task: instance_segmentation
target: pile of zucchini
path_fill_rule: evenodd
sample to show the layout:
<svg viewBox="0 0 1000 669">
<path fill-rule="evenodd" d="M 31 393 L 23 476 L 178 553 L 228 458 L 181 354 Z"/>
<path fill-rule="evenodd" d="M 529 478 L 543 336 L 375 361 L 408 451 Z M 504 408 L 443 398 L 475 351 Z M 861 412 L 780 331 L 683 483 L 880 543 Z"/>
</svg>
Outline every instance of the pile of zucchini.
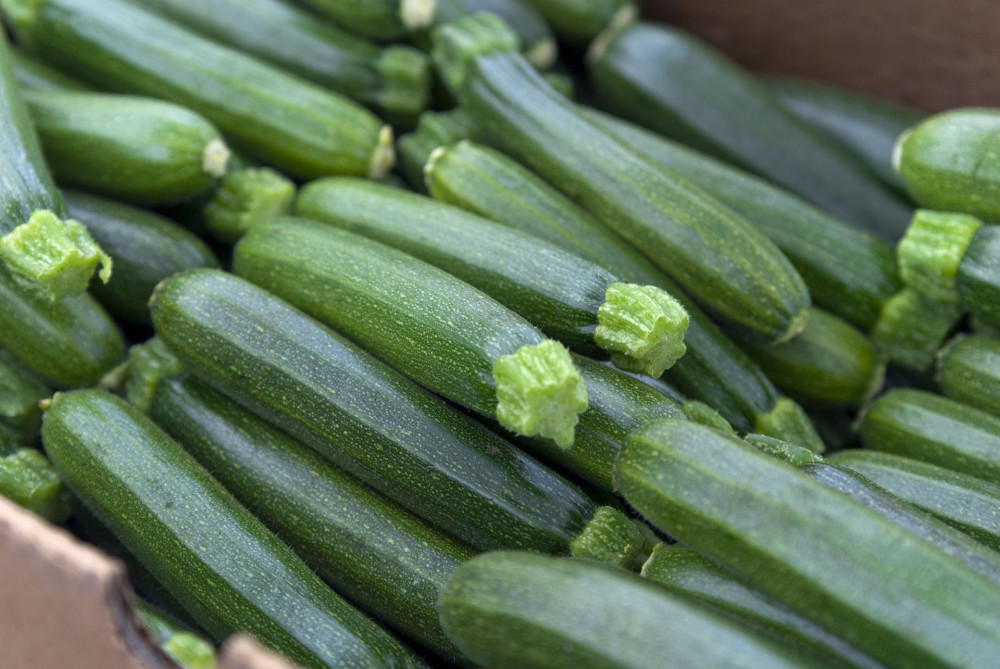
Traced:
<svg viewBox="0 0 1000 669">
<path fill-rule="evenodd" d="M 215 643 L 243 631 L 304 667 L 811 667 L 994 667 L 1000 646 L 1000 109 L 960 109 L 933 116 L 811 82 L 756 78 L 692 35 L 643 20 L 630 0 L 0 0 L 0 15 L 11 37 L 0 49 L 0 494 L 126 562 L 150 637 L 182 668 L 213 667 Z"/>
</svg>

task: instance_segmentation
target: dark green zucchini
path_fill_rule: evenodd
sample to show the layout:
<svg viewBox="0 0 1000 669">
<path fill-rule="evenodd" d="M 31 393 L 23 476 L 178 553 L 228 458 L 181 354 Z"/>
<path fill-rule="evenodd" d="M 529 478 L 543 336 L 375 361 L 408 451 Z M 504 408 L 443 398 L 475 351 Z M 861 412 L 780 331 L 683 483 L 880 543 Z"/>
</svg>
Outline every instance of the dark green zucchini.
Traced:
<svg viewBox="0 0 1000 669">
<path fill-rule="evenodd" d="M 28 444 L 36 442 L 39 433 L 41 414 L 39 407 L 40 401 L 51 396 L 52 392 L 43 380 L 17 360 L 6 349 L 0 348 L 0 427 L 16 441 Z"/>
<path fill-rule="evenodd" d="M 71 216 L 85 225 L 95 239 L 115 260 L 115 274 L 107 284 L 93 282 L 91 292 L 113 316 L 122 321 L 140 325 L 150 325 L 148 302 L 156 285 L 164 279 L 178 272 L 195 267 L 218 267 L 218 261 L 211 249 L 193 233 L 165 218 L 127 205 L 82 193 L 66 192 L 65 196 L 68 210 Z"/>
<path fill-rule="evenodd" d="M 520 40 L 522 52 L 527 60 L 538 69 L 546 70 L 554 65 L 558 56 L 558 47 L 551 28 L 535 7 L 527 0 L 438 0 L 433 23 L 438 25 L 450 22 L 467 15 L 483 12 L 495 14 L 504 20 L 517 34 Z"/>
<path fill-rule="evenodd" d="M 584 47 L 603 31 L 624 25 L 635 19 L 639 12 L 633 0 L 529 0 L 556 32 L 560 39 L 576 47 Z"/>
<path fill-rule="evenodd" d="M 315 11 L 352 32 L 377 40 L 387 40 L 399 38 L 430 25 L 438 0 L 300 0 Z"/>
<path fill-rule="evenodd" d="M 891 243 L 904 232 L 910 213 L 909 207 L 865 169 L 851 154 L 807 126 L 782 105 L 754 77 L 701 40 L 676 28 L 650 23 L 634 23 L 591 50 L 588 73 L 600 101 L 610 111 L 704 152 L 750 170 L 793 191 L 829 212 Z"/>
<path fill-rule="evenodd" d="M 213 646 L 208 642 L 165 613 L 140 599 L 136 599 L 133 603 L 135 611 L 142 623 L 151 634 L 156 644 L 172 659 L 180 665 L 182 669 L 214 669 L 217 659 Z"/>
<path fill-rule="evenodd" d="M 43 421 L 43 442 L 58 471 L 69 487 L 106 524 L 215 640 L 220 641 L 237 631 L 246 632 L 304 666 L 420 666 L 424 665 L 378 626 L 335 594 L 284 544 L 243 507 L 187 453 L 139 411 L 117 397 L 96 389 L 56 394 Z"/>
<path fill-rule="evenodd" d="M 207 37 L 254 55 L 279 67 L 380 111 L 390 122 L 412 125 L 427 104 L 430 86 L 430 73 L 426 56 L 411 47 L 396 45 L 381 47 L 350 32 L 338 28 L 285 0 L 217 0 L 207 3 L 200 0 L 137 0 L 136 4 L 183 24 Z"/>
<path fill-rule="evenodd" d="M 241 239 L 234 251 L 233 271 L 317 318 L 429 390 L 485 416 L 496 419 L 509 430 L 525 436 L 546 435 L 567 449 L 572 443 L 578 417 L 587 407 L 586 388 L 565 347 L 546 337 L 524 319 L 470 285 L 437 268 L 400 251 L 330 225 L 304 219 L 285 218 L 258 225 Z"/>
<path fill-rule="evenodd" d="M 430 527 L 324 461 L 318 455 L 189 374 L 161 379 L 146 413 L 192 455 L 243 504 L 296 551 L 333 588 L 365 610 L 390 624 L 393 628 L 452 660 L 461 656 L 440 629 L 435 601 L 450 575 L 460 563 L 472 557 L 473 552 Z"/>
<path fill-rule="evenodd" d="M 441 619 L 446 632 L 466 654 L 481 666 L 535 669 L 576 669 L 582 667 L 617 669 L 679 668 L 734 669 L 825 666 L 819 660 L 799 650 L 768 639 L 714 611 L 626 571 L 584 560 L 558 559 L 526 553 L 496 552 L 479 556 L 458 568 L 440 599 Z"/>
<path fill-rule="evenodd" d="M 11 60 L 15 79 L 22 90 L 58 91 L 76 91 L 81 92 L 89 90 L 83 83 L 48 65 L 25 54 L 18 49 L 10 49 Z"/>
<path fill-rule="evenodd" d="M 1000 632 L 994 622 L 1000 617 L 1000 588 L 934 546 L 846 496 L 736 439 L 691 422 L 666 419 L 647 424 L 628 439 L 616 465 L 622 492 L 631 505 L 662 530 L 819 625 L 877 661 L 896 667 L 989 666 L 1000 650 Z"/>
<path fill-rule="evenodd" d="M 0 4 L 19 41 L 27 51 L 108 91 L 158 97 L 180 104 L 207 117 L 239 148 L 302 179 L 330 174 L 382 175 L 394 164 L 391 129 L 354 102 L 302 80 L 244 54 L 201 37 L 179 25 L 123 0 L 3 0 Z"/>
<path fill-rule="evenodd" d="M 996 327 L 1000 327 L 1000 225 L 988 225 L 979 229 L 962 258 L 957 275 L 957 291 L 962 304 L 976 317 Z"/>
<path fill-rule="evenodd" d="M 52 523 L 59 524 L 64 523 L 70 513 L 70 496 L 61 479 L 47 459 L 36 449 L 24 448 L 4 457 L 0 457 L 0 495 L 29 510 Z"/>
<path fill-rule="evenodd" d="M 436 29 L 433 59 L 447 85 L 497 144 L 569 194 L 671 275 L 691 296 L 709 306 L 718 315 L 767 341 L 784 341 L 804 328 L 810 304 L 808 292 L 797 272 L 775 246 L 745 220 L 678 175 L 660 168 L 578 114 L 575 105 L 554 91 L 515 50 L 516 38 L 497 17 L 479 14 Z"/>
<path fill-rule="evenodd" d="M 938 358 L 938 380 L 944 395 L 991 414 L 1000 420 L 1000 337 L 980 335 L 957 337 L 940 352 Z"/>
<path fill-rule="evenodd" d="M 190 270 L 167 281 L 155 295 L 152 312 L 158 334 L 187 366 L 218 390 L 277 425 L 343 469 L 412 512 L 476 548 L 522 547 L 565 554 L 579 537 L 591 538 L 597 529 L 587 525 L 596 513 L 593 505 L 573 486 L 521 453 L 493 433 L 279 299 L 234 276 L 212 270 Z M 631 538 L 612 549 L 621 553 Z M 588 546 L 576 546 L 587 554 Z"/>
<path fill-rule="evenodd" d="M 686 311 L 668 292 L 654 286 L 628 283 L 612 272 L 533 235 L 426 197 L 365 180 L 350 178 L 327 178 L 304 186 L 294 207 L 297 215 L 320 221 L 383 243 L 437 267 L 486 293 L 571 349 L 590 356 L 608 356 L 620 368 L 657 378 L 686 352 L 683 340 L 689 321 Z"/>
<path fill-rule="evenodd" d="M 869 658 L 823 628 L 793 612 L 772 597 L 748 586 L 691 549 L 675 544 L 655 552 L 643 566 L 641 575 L 651 581 L 713 610 L 725 613 L 755 630 L 777 639 L 805 649 L 834 666 L 879 669 L 882 665 Z"/>
<path fill-rule="evenodd" d="M 867 337 L 846 322 L 815 307 L 809 322 L 804 330 L 791 341 L 775 346 L 746 343 L 744 349 L 776 385 L 798 401 L 808 404 L 831 405 L 859 405 L 875 395 L 881 388 L 886 366 Z"/>
<path fill-rule="evenodd" d="M 976 477 L 932 464 L 889 453 L 869 450 L 844 450 L 829 456 L 828 462 L 857 472 L 898 497 L 933 515 L 985 545 L 1000 550 L 1000 486 Z"/>
</svg>

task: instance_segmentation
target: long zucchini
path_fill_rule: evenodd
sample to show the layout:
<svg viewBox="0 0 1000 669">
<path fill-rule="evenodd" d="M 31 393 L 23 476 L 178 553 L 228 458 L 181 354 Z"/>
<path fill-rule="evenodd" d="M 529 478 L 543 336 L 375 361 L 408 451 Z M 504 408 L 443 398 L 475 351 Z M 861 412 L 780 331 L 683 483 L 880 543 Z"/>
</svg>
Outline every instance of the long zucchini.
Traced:
<svg viewBox="0 0 1000 669">
<path fill-rule="evenodd" d="M 346 471 L 422 518 L 476 548 L 522 547 L 537 551 L 566 552 L 582 534 L 585 543 L 600 531 L 590 522 L 597 512 L 583 494 L 485 428 L 287 304 L 242 279 L 214 270 L 190 270 L 167 281 L 155 295 L 152 310 L 154 324 L 160 336 L 185 364 L 213 387 L 277 425 Z M 633 536 L 611 549 L 621 553 Z M 586 553 L 588 545 L 575 544 Z"/>
<path fill-rule="evenodd" d="M 990 664 L 1000 651 L 1000 588 L 927 542 L 853 500 L 745 443 L 694 423 L 666 419 L 651 423 L 634 433 L 626 443 L 616 466 L 622 491 L 630 504 L 664 531 L 875 659 L 893 667 L 981 666 Z"/>
<path fill-rule="evenodd" d="M 318 455 L 189 374 L 161 379 L 146 413 L 193 456 L 242 503 L 296 551 L 335 590 L 401 632 L 453 660 L 461 656 L 441 630 L 436 607 L 437 597 L 454 569 L 474 554 L 324 461 Z"/>
<path fill-rule="evenodd" d="M 234 249 L 233 271 L 314 316 L 431 391 L 491 418 L 517 434 L 546 436 L 569 448 L 578 417 L 587 407 L 586 388 L 567 351 L 560 343 L 546 338 L 528 322 L 482 292 L 431 265 L 389 247 L 335 227 L 305 219 L 282 219 L 259 225 L 245 235 Z"/>
<path fill-rule="evenodd" d="M 499 145 L 575 198 L 601 220 L 650 257 L 696 299 L 709 306 L 716 314 L 764 339 L 774 341 L 788 340 L 800 331 L 808 318 L 809 294 L 799 275 L 774 245 L 742 218 L 678 175 L 659 168 L 580 115 L 573 104 L 554 91 L 515 50 L 516 38 L 500 20 L 489 15 L 476 15 L 437 29 L 432 57 L 442 77 L 461 103 Z"/>
<path fill-rule="evenodd" d="M 574 351 L 593 356 L 608 356 L 622 369 L 658 377 L 685 353 L 683 339 L 690 319 L 682 306 L 668 293 L 656 287 L 628 283 L 604 267 L 567 252 L 545 240 L 423 196 L 368 181 L 351 178 L 332 178 L 310 183 L 301 190 L 294 209 L 298 215 L 334 225 L 390 246 L 439 268 L 486 293 Z"/>
<path fill-rule="evenodd" d="M 980 335 L 958 337 L 944 348 L 938 356 L 938 380 L 944 395 L 991 414 L 1000 420 L 1000 337 Z"/>
<path fill-rule="evenodd" d="M 41 416 L 38 402 L 50 396 L 52 392 L 43 381 L 5 350 L 0 347 L 0 427 L 19 442 L 29 444 L 36 441 L 39 433 Z"/>
<path fill-rule="evenodd" d="M 588 74 L 601 102 L 610 111 L 700 150 L 755 172 L 794 191 L 829 212 L 892 243 L 903 233 L 910 214 L 908 206 L 880 183 L 846 151 L 817 133 L 784 108 L 755 78 L 698 38 L 672 27 L 642 22 L 630 25 L 591 50 Z"/>
<path fill-rule="evenodd" d="M 247 632 L 305 666 L 424 666 L 407 649 L 335 594 L 284 544 L 241 505 L 187 453 L 139 411 L 113 395 L 96 389 L 56 394 L 43 422 L 43 440 L 54 465 L 72 491 L 106 524 L 215 640 L 220 641 L 237 631 Z"/>
<path fill-rule="evenodd" d="M 307 179 L 328 174 L 382 175 L 393 165 L 392 130 L 356 103 L 293 76 L 235 50 L 208 40 L 125 0 L 3 0 L 0 5 L 23 48 L 66 71 L 109 91 L 159 97 L 182 105 L 209 118 L 239 148 L 298 177 Z"/>
</svg>

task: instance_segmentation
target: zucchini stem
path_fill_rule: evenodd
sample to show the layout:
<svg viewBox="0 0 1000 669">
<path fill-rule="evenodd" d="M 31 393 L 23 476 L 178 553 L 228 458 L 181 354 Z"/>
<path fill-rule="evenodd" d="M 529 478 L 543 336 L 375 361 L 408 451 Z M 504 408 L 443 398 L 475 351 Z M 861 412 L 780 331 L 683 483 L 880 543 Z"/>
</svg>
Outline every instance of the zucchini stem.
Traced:
<svg viewBox="0 0 1000 669">
<path fill-rule="evenodd" d="M 598 324 L 594 336 L 596 343 L 603 349 L 611 353 L 612 362 L 621 369 L 657 378 L 686 353 L 684 339 L 689 323 L 689 317 L 683 306 L 667 292 L 657 287 L 623 283 L 612 283 L 606 290 L 604 303 L 598 309 Z"/>
<path fill-rule="evenodd" d="M 976 217 L 964 214 L 937 212 L 923 209 L 916 212 L 904 236 L 898 244 L 897 253 L 901 277 L 906 285 L 928 299 L 942 302 L 955 303 L 959 301 L 956 279 L 962 259 L 976 233 L 984 224 Z"/>
<path fill-rule="evenodd" d="M 546 70 L 552 67 L 555 63 L 558 57 L 558 49 L 556 41 L 552 38 L 546 38 L 538 41 L 528 47 L 523 54 L 527 61 L 540 70 Z"/>
<path fill-rule="evenodd" d="M 603 506 L 597 508 L 593 516 L 578 536 L 570 542 L 570 552 L 575 557 L 593 559 L 627 568 L 638 568 L 646 556 L 646 539 L 633 522 L 618 510 L 611 507 Z"/>
<path fill-rule="evenodd" d="M 871 334 L 873 343 L 895 363 L 908 369 L 922 371 L 931 366 L 942 343 L 963 314 L 963 309 L 959 304 L 928 299 L 917 290 L 907 287 L 886 301 Z"/>
<path fill-rule="evenodd" d="M 429 26 L 433 19 L 437 6 L 437 0 L 402 0 L 400 4 L 400 18 L 404 26 L 409 32 L 413 32 Z"/>
<path fill-rule="evenodd" d="M 391 126 L 386 125 L 381 128 L 378 137 L 378 143 L 372 155 L 369 167 L 368 176 L 370 179 L 377 180 L 383 177 L 391 170 L 395 163 L 396 159 L 394 144 L 394 136 Z"/>
<path fill-rule="evenodd" d="M 825 451 L 825 446 L 808 416 L 802 408 L 797 403 L 790 399 L 782 397 L 777 400 L 770 411 L 757 417 L 755 432 L 771 437 L 784 440 L 792 444 L 804 447 L 815 453 L 820 454 Z"/>
<path fill-rule="evenodd" d="M 775 458 L 793 466 L 798 467 L 804 464 L 823 461 L 823 457 L 806 448 L 775 438 L 760 434 L 748 434 L 744 440 L 759 450 Z"/>
<path fill-rule="evenodd" d="M 389 121 L 409 125 L 416 121 L 420 114 L 426 107 L 430 91 L 431 75 L 427 57 L 415 49 L 401 46 L 391 46 L 384 49 L 376 63 L 376 69 L 379 74 L 381 85 L 376 97 L 378 107 L 382 110 Z"/>
<path fill-rule="evenodd" d="M 64 522 L 70 514 L 70 495 L 51 463 L 37 450 L 25 448 L 0 459 L 0 495 L 9 499 L 20 506 L 56 524 Z"/>
<path fill-rule="evenodd" d="M 202 156 L 202 166 L 205 173 L 215 178 L 221 178 L 226 174 L 231 152 L 221 139 L 217 138 L 212 140 L 205 146 Z"/>
<path fill-rule="evenodd" d="M 278 172 L 269 168 L 249 168 L 230 172 L 224 176 L 217 191 L 203 213 L 204 220 L 210 234 L 216 239 L 225 243 L 235 243 L 240 237 L 257 224 L 289 213 L 296 193 L 295 184 Z"/>
</svg>

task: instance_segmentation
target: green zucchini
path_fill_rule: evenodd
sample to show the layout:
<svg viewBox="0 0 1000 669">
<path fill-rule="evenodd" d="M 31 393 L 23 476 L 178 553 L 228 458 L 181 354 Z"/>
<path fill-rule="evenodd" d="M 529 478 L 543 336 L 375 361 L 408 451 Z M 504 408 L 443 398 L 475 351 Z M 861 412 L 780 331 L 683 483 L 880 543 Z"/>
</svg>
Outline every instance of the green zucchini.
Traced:
<svg viewBox="0 0 1000 669">
<path fill-rule="evenodd" d="M 154 394 L 147 414 L 191 454 L 243 504 L 286 542 L 338 592 L 404 634 L 452 660 L 461 656 L 441 630 L 436 607 L 437 598 L 451 573 L 462 562 L 472 557 L 473 552 L 437 531 L 332 466 L 310 450 L 188 374 L 161 380 Z"/>
<path fill-rule="evenodd" d="M 398 38 L 426 27 L 431 23 L 438 0 L 300 0 L 321 15 L 355 33 L 375 40 L 388 40 Z"/>
<path fill-rule="evenodd" d="M 25 54 L 18 49 L 11 49 L 10 54 L 15 79 L 22 90 L 60 91 L 76 91 L 81 92 L 89 90 L 83 83 L 48 65 Z"/>
<path fill-rule="evenodd" d="M 411 47 L 396 45 L 381 47 L 350 32 L 338 28 L 285 0 L 217 0 L 208 4 L 197 0 L 137 0 L 137 4 L 184 25 L 209 38 L 256 56 L 281 68 L 377 110 L 393 123 L 412 124 L 427 105 L 430 86 L 430 73 L 426 56 Z"/>
<path fill-rule="evenodd" d="M 205 116 L 242 150 L 297 177 L 309 178 L 338 173 L 381 176 L 394 164 L 391 129 L 354 102 L 291 75 L 244 54 L 201 37 L 183 27 L 123 0 L 3 0 L 0 5 L 25 50 L 108 91 L 164 98 Z"/>
<path fill-rule="evenodd" d="M 24 446 L 18 442 L 17 437 L 4 424 L 0 423 L 0 457 L 4 457 L 13 454 Z"/>
<path fill-rule="evenodd" d="M 155 295 L 152 311 L 157 333 L 181 360 L 209 384 L 291 434 L 344 470 L 419 516 L 475 548 L 522 547 L 540 551 L 568 553 L 571 542 L 602 535 L 591 522 L 597 511 L 578 490 L 486 429 L 286 303 L 241 279 L 215 270 L 190 270 L 167 281 Z M 621 552 L 632 537 L 613 549 Z M 588 547 L 577 542 L 576 547 L 587 553 Z"/>
<path fill-rule="evenodd" d="M 991 414 L 1000 420 L 1000 337 L 980 335 L 957 337 L 940 352 L 938 358 L 938 380 L 944 395 Z"/>
<path fill-rule="evenodd" d="M 123 359 L 125 351 L 122 336 L 112 320 L 99 304 L 89 295 L 68 298 L 52 303 L 27 291 L 18 284 L 4 268 L 0 266 L 0 346 L 52 385 L 66 387 L 94 385 Z"/>
<path fill-rule="evenodd" d="M 215 640 L 220 641 L 237 631 L 246 632 L 304 666 L 424 666 L 407 649 L 335 594 L 284 544 L 243 507 L 187 453 L 139 411 L 113 395 L 97 390 L 83 390 L 55 395 L 43 421 L 43 442 L 58 471 L 72 490 L 106 524 Z"/>
<path fill-rule="evenodd" d="M 233 244 L 248 230 L 259 223 L 275 217 L 286 215 L 290 212 L 296 193 L 296 188 L 294 183 L 276 171 L 269 168 L 247 168 L 228 172 L 222 179 L 217 190 L 202 212 L 203 221 L 209 235 L 224 243 Z"/>
<path fill-rule="evenodd" d="M 815 307 L 809 322 L 803 332 L 789 342 L 775 346 L 746 343 L 743 348 L 777 386 L 799 401 L 808 404 L 833 405 L 859 405 L 880 391 L 884 375 L 885 365 L 869 340 L 860 332 L 846 322 Z"/>
<path fill-rule="evenodd" d="M 838 217 L 892 243 L 903 233 L 910 214 L 909 207 L 861 166 L 851 154 L 807 126 L 783 106 L 755 78 L 706 43 L 683 31 L 663 25 L 639 22 L 629 26 L 590 49 L 588 74 L 601 103 L 611 112 L 776 182 Z"/>
<path fill-rule="evenodd" d="M 327 224 L 301 219 L 281 219 L 256 226 L 241 239 L 234 250 L 233 271 L 317 318 L 433 392 L 499 422 L 518 435 L 551 437 L 565 449 L 572 445 L 575 425 L 587 405 L 586 388 L 565 347 L 546 337 L 525 320 L 475 288 L 433 266 L 397 250 Z"/>
<path fill-rule="evenodd" d="M 558 47 L 552 31 L 547 22 L 529 0 L 439 0 L 435 11 L 434 24 L 438 25 L 453 21 L 464 16 L 481 12 L 493 13 L 503 19 L 518 35 L 525 58 L 538 69 L 547 70 L 555 64 L 558 56 Z"/>
<path fill-rule="evenodd" d="M 698 667 L 702 668 L 819 667 L 824 664 L 803 652 L 768 639 L 710 609 L 649 582 L 632 573 L 583 560 L 559 559 L 527 553 L 493 552 L 475 558 L 456 569 L 440 599 L 441 619 L 447 633 L 468 656 L 482 666 L 534 669 L 575 669 L 582 666 L 618 669 Z"/>
<path fill-rule="evenodd" d="M 675 544 L 654 552 L 642 569 L 641 576 L 677 594 L 687 597 L 711 610 L 722 612 L 764 634 L 805 649 L 833 665 L 861 668 L 879 669 L 882 665 L 869 658 L 823 628 L 791 611 L 772 597 L 748 586 L 691 549 Z"/>
<path fill-rule="evenodd" d="M 937 210 L 967 213 L 996 223 L 1000 222 L 1000 111 L 986 108 L 967 108 L 953 110 L 932 116 L 917 124 L 899 137 L 894 154 L 894 166 L 905 182 L 912 197 L 920 206 Z"/>
<path fill-rule="evenodd" d="M 902 193 L 906 193 L 905 184 L 893 167 L 893 150 L 898 137 L 909 128 L 922 120 L 926 115 L 919 110 L 853 91 L 810 80 L 784 77 L 763 77 L 762 82 L 788 109 L 803 121 L 847 149 L 884 183 Z"/>
<path fill-rule="evenodd" d="M 1000 328 L 1000 226 L 990 225 L 979 229 L 962 258 L 957 275 L 957 291 L 962 304 L 974 315 L 983 321 Z"/>
<path fill-rule="evenodd" d="M 64 523 L 70 513 L 70 499 L 61 479 L 45 456 L 35 449 L 25 448 L 4 457 L 0 457 L 0 496 L 5 497 L 22 507 L 31 511 L 52 523 L 59 524 Z"/>
<path fill-rule="evenodd" d="M 16 441 L 30 444 L 37 440 L 40 426 L 41 414 L 39 407 L 40 401 L 51 396 L 52 392 L 38 376 L 18 361 L 6 349 L 0 348 L 0 427 Z"/>
<path fill-rule="evenodd" d="M 152 635 L 156 643 L 169 657 L 180 665 L 182 669 L 213 669 L 216 665 L 216 655 L 212 645 L 163 612 L 140 599 L 135 599 L 134 604 L 135 612 L 146 628 Z"/>
<path fill-rule="evenodd" d="M 744 441 L 762 452 L 794 466 L 799 467 L 805 464 L 824 461 L 821 456 L 804 447 L 760 434 L 749 434 L 744 437 Z"/>
<path fill-rule="evenodd" d="M 1000 588 L 927 542 L 857 502 L 743 442 L 694 423 L 665 419 L 645 425 L 626 441 L 616 467 L 623 495 L 635 509 L 670 535 L 878 661 L 896 667 L 986 666 L 1000 653 L 1000 634 L 995 623 L 1000 615 Z"/>
<path fill-rule="evenodd" d="M 429 111 L 422 113 L 415 130 L 400 137 L 397 143 L 400 171 L 411 188 L 418 192 L 428 192 L 430 184 L 430 174 L 425 175 L 430 155 L 440 147 L 447 147 L 460 141 L 469 139 L 479 134 L 477 124 L 465 111 L 458 107 L 447 112 L 435 112 Z"/>
<path fill-rule="evenodd" d="M 556 32 L 560 39 L 576 47 L 584 47 L 603 31 L 626 25 L 637 17 L 638 11 L 634 0 L 529 0 Z"/>
<path fill-rule="evenodd" d="M 682 301 L 691 319 L 685 341 L 688 351 L 667 374 L 667 379 L 686 395 L 709 405 L 740 430 L 766 432 L 774 436 L 808 444 L 822 451 L 822 444 L 799 407 L 780 395 L 769 380 L 743 352 L 732 343 L 710 319 L 679 287 L 647 258 L 535 174 L 499 152 L 471 142 L 459 142 L 435 154 L 435 160 L 427 164 L 427 186 L 433 197 L 534 235 L 610 269 L 630 282 L 660 286 Z M 420 129 L 429 138 L 461 136 L 467 134 L 471 119 L 455 112 L 447 115 L 424 113 Z M 407 151 L 402 151 L 405 167 Z"/>
<path fill-rule="evenodd" d="M 514 49 L 516 38 L 497 17 L 479 14 L 436 29 L 433 59 L 443 78 L 466 109 L 502 148 L 568 193 L 602 221 L 644 252 L 696 299 L 706 304 L 718 315 L 769 342 L 790 339 L 805 326 L 811 299 L 799 275 L 774 245 L 745 220 L 678 175 L 663 170 L 578 114 L 575 105 L 555 92 Z"/>
<path fill-rule="evenodd" d="M 933 365 L 936 354 L 945 340 L 958 324 L 964 311 L 957 303 L 943 302 L 925 297 L 920 291 L 906 287 L 884 303 L 880 316 L 871 332 L 871 339 L 876 348 L 891 361 L 906 369 L 919 372 L 926 370 Z"/>
<path fill-rule="evenodd" d="M 294 207 L 297 215 L 321 221 L 383 243 L 437 267 L 486 293 L 571 349 L 590 356 L 608 356 L 621 369 L 658 377 L 686 352 L 683 340 L 689 321 L 686 311 L 669 293 L 653 286 L 628 283 L 612 272 L 533 235 L 434 200 L 377 183 L 353 178 L 327 178 L 304 186 Z"/>
<path fill-rule="evenodd" d="M 155 335 L 145 342 L 131 346 L 128 352 L 127 367 L 122 387 L 123 395 L 129 403 L 145 413 L 148 411 L 154 393 L 161 379 L 182 372 L 184 368 L 183 364 L 170 350 L 159 336 Z"/>
<path fill-rule="evenodd" d="M 1000 550 L 1000 486 L 976 477 L 932 464 L 889 453 L 869 450 L 844 450 L 829 456 L 828 462 L 857 472 L 898 497 L 933 515 L 985 545 Z"/>
<path fill-rule="evenodd" d="M 218 261 L 211 249 L 197 236 L 166 218 L 100 197 L 67 191 L 65 195 L 68 210 L 73 218 L 84 224 L 97 242 L 115 258 L 115 274 L 107 284 L 93 282 L 91 292 L 113 316 L 121 321 L 141 325 L 150 325 L 148 302 L 154 288 L 159 282 L 175 273 L 194 267 L 218 267 Z"/>
<path fill-rule="evenodd" d="M 794 265 L 809 288 L 815 304 L 865 330 L 870 329 L 877 319 L 884 302 L 900 289 L 894 252 L 891 246 L 880 239 L 834 217 L 791 193 L 760 178 L 644 129 L 595 110 L 588 110 L 588 117 L 607 129 L 628 145 L 668 169 L 676 171 L 743 216 L 775 243 Z"/>
</svg>

